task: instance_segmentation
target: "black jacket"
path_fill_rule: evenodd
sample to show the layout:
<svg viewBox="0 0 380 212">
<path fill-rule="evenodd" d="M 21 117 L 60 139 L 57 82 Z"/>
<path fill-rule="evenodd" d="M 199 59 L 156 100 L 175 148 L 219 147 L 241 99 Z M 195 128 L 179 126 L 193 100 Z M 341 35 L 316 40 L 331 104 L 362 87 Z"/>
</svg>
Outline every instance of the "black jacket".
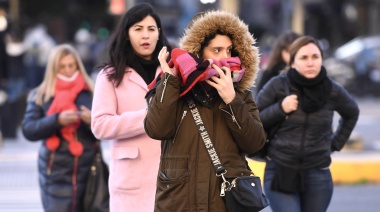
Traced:
<svg viewBox="0 0 380 212">
<path fill-rule="evenodd" d="M 286 78 L 285 81 L 289 85 L 290 93 L 295 93 L 296 88 L 290 85 L 286 75 L 282 74 L 269 81 L 257 95 L 257 103 L 260 113 L 260 117 L 265 129 L 269 129 L 277 124 L 281 124 L 271 141 L 268 153 L 269 157 L 278 163 L 292 168 L 303 169 L 315 167 L 323 168 L 329 166 L 331 162 L 331 152 L 341 150 L 349 138 L 359 116 L 359 109 L 357 104 L 344 88 L 332 80 L 332 88 L 328 100 L 321 110 L 307 114 L 300 107 L 294 112 L 287 114 L 282 110 L 281 103 L 286 95 L 285 87 L 281 78 Z M 333 120 L 334 110 L 341 116 L 336 130 L 333 130 Z"/>
<path fill-rule="evenodd" d="M 43 205 L 45 211 L 71 211 L 72 203 L 72 197 L 75 190 L 72 181 L 74 169 L 74 158 L 68 150 L 68 142 L 64 140 L 60 134 L 61 125 L 58 122 L 58 113 L 47 117 L 46 114 L 51 104 L 52 100 L 40 106 L 35 103 L 34 94 L 32 93 L 29 98 L 24 118 L 22 124 L 22 130 L 25 137 L 31 141 L 43 141 L 39 151 L 38 163 L 39 179 L 41 194 Z M 78 140 L 83 144 L 84 150 L 83 154 L 79 157 L 78 164 L 78 168 L 76 174 L 76 211 L 83 211 L 83 197 L 88 174 L 95 154 L 94 144 L 97 140 L 93 135 L 89 126 L 82 122 L 77 131 Z M 55 133 L 59 136 L 61 141 L 59 147 L 55 153 L 52 162 L 50 176 L 47 172 L 49 164 L 49 160 L 51 153 L 45 145 L 46 139 Z M 92 94 L 88 91 L 83 91 L 79 93 L 75 102 L 79 109 L 82 104 L 91 109 L 92 98 Z"/>
<path fill-rule="evenodd" d="M 286 67 L 286 64 L 282 62 L 278 62 L 273 68 L 264 70 L 261 75 L 260 80 L 258 80 L 258 85 L 257 83 L 256 89 L 257 93 L 261 90 L 268 81 L 272 78 L 279 75 L 282 70 Z"/>
</svg>

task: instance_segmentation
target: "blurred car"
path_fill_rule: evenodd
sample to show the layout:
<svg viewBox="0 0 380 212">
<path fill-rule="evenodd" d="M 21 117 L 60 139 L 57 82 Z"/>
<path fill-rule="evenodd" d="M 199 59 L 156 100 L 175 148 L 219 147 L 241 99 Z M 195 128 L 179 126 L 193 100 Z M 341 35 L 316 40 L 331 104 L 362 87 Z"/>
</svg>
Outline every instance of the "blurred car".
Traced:
<svg viewBox="0 0 380 212">
<path fill-rule="evenodd" d="M 333 57 L 324 60 L 324 65 L 326 68 L 329 76 L 340 84 L 344 87 L 350 91 L 354 89 L 352 86 L 355 80 L 355 69 L 348 63 L 344 61 L 342 61 Z"/>
<path fill-rule="evenodd" d="M 324 63 L 328 71 L 330 76 L 356 95 L 361 96 L 375 95 L 380 97 L 380 35 L 375 36 L 368 36 L 358 37 L 350 41 L 336 49 L 333 57 L 326 59 Z"/>
</svg>

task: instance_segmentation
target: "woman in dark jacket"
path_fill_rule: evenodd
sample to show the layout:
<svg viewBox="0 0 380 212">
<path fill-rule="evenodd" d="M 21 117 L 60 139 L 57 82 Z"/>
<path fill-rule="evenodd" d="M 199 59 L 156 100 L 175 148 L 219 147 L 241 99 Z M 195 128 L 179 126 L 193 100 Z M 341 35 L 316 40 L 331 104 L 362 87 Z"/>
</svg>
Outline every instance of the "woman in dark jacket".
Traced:
<svg viewBox="0 0 380 212">
<path fill-rule="evenodd" d="M 326 71 L 322 64 L 322 52 L 318 43 L 313 37 L 303 36 L 293 42 L 290 48 L 290 68 L 287 73 L 274 78 L 258 93 L 257 102 L 260 112 L 260 117 L 266 130 L 269 130 L 279 124 L 279 126 L 269 145 L 264 181 L 265 191 L 271 203 L 271 207 L 274 212 L 287 211 L 323 212 L 327 210 L 333 191 L 333 184 L 330 171 L 331 160 L 330 156 L 332 152 L 341 150 L 353 130 L 358 118 L 359 110 L 355 101 L 344 88 L 327 77 Z M 341 116 L 337 129 L 333 131 L 333 120 L 334 110 Z"/>
<path fill-rule="evenodd" d="M 25 137 L 31 141 L 36 141 L 43 140 L 39 153 L 38 163 L 39 179 L 41 196 L 44 210 L 57 212 L 58 211 L 66 212 L 83 211 L 83 199 L 87 178 L 95 153 L 94 145 L 97 140 L 92 133 L 90 128 L 91 116 L 91 107 L 93 88 L 93 83 L 87 74 L 76 50 L 69 45 L 64 44 L 55 47 L 52 51 L 49 58 L 43 82 L 35 89 L 31 93 L 29 97 L 25 114 L 22 124 L 22 130 Z"/>
<path fill-rule="evenodd" d="M 206 139 L 211 141 L 226 171 L 225 176 L 229 178 L 240 176 L 248 176 L 252 174 L 245 159 L 245 153 L 253 153 L 260 149 L 265 141 L 265 136 L 257 108 L 250 90 L 258 69 L 258 50 L 254 45 L 254 40 L 247 27 L 236 15 L 223 11 L 212 11 L 196 17 L 191 23 L 180 43 L 182 49 L 174 49 L 171 53 L 172 60 L 169 64 L 165 62 L 169 54 L 164 46 L 158 57 L 165 73 L 155 89 L 155 94 L 152 98 L 145 121 L 145 130 L 150 137 L 161 140 L 161 158 L 157 186 L 155 211 L 198 211 L 221 212 L 226 211 L 226 206 L 221 195 L 221 188 L 222 178 L 217 176 L 202 138 Z M 208 137 L 200 134 L 195 124 L 193 115 L 195 110 L 191 110 L 187 102 L 187 98 L 192 98 L 208 132 Z M 174 63 L 173 71 L 167 66 Z M 219 78 L 211 73 L 218 73 Z M 215 65 L 220 62 L 225 65 Z"/>
</svg>

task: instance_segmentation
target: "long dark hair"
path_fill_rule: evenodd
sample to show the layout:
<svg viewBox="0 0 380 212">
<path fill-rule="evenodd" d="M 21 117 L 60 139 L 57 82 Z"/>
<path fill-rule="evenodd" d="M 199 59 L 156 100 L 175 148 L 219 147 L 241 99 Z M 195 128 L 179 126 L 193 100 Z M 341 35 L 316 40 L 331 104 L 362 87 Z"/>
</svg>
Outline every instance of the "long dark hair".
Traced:
<svg viewBox="0 0 380 212">
<path fill-rule="evenodd" d="M 274 45 L 268 61 L 267 69 L 270 70 L 280 63 L 287 65 L 285 61 L 283 61 L 282 56 L 282 50 L 286 49 L 290 49 L 289 48 L 293 41 L 300 37 L 301 35 L 292 31 L 286 31 L 278 37 Z"/>
<path fill-rule="evenodd" d="M 134 52 L 128 35 L 128 31 L 131 26 L 138 22 L 142 21 L 145 17 L 150 16 L 154 19 L 160 32 L 156 47 L 153 53 L 153 59 L 156 59 L 160 50 L 161 50 L 163 46 L 168 46 L 169 52 L 171 49 L 169 43 L 164 35 L 162 28 L 161 21 L 158 15 L 154 10 L 151 5 L 144 3 L 135 6 L 131 8 L 124 14 L 119 22 L 117 27 L 110 39 L 109 46 L 109 62 L 105 66 L 110 66 L 114 67 L 114 71 L 107 73 L 108 79 L 114 82 L 115 86 L 118 87 L 122 80 L 125 72 L 125 68 L 130 65 L 136 56 Z"/>
</svg>

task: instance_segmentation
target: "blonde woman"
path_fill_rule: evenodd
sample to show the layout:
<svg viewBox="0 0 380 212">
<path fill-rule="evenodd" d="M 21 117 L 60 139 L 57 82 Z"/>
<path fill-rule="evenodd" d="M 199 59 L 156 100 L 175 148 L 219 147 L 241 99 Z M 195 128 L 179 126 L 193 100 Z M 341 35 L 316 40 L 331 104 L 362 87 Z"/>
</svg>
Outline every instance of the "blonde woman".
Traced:
<svg viewBox="0 0 380 212">
<path fill-rule="evenodd" d="M 83 197 L 87 178 L 91 164 L 95 154 L 94 145 L 97 140 L 92 133 L 90 128 L 91 118 L 91 114 L 90 110 L 92 101 L 93 87 L 93 83 L 85 71 L 83 64 L 76 50 L 70 45 L 65 44 L 57 46 L 51 51 L 46 70 L 43 82 L 30 93 L 25 114 L 22 124 L 22 130 L 25 137 L 31 141 L 37 141 L 42 140 L 42 144 L 39 152 L 38 165 L 40 189 L 44 211 L 83 211 Z"/>
</svg>

